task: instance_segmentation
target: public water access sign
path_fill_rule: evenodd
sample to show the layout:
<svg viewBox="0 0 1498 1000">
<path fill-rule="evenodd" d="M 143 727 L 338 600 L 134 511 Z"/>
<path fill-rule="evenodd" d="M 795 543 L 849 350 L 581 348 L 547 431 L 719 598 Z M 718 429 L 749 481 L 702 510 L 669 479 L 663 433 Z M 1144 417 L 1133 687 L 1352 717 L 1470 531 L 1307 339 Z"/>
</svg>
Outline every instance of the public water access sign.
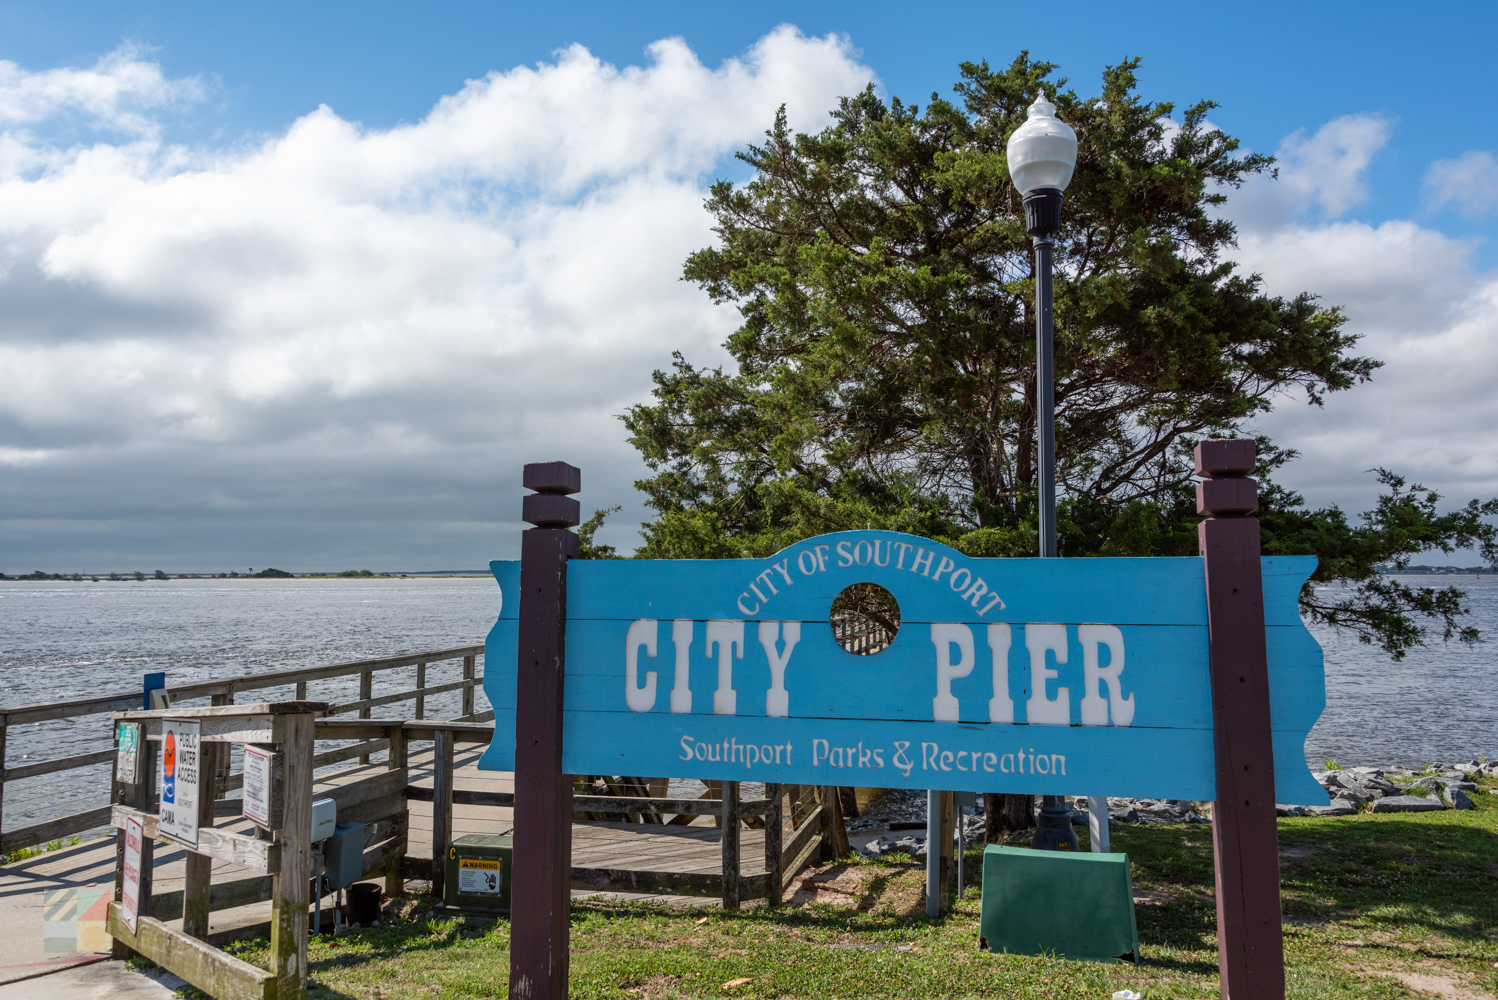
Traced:
<svg viewBox="0 0 1498 1000">
<path fill-rule="evenodd" d="M 788 783 L 1216 800 L 1205 568 L 1201 558 L 998 559 L 970 557 L 925 538 L 883 531 L 857 531 L 812 537 L 763 560 L 571 560 L 567 565 L 562 772 L 672 776 Z M 1261 558 L 1277 802 L 1324 804 L 1328 797 L 1304 763 L 1303 742 L 1325 706 L 1322 651 L 1298 617 L 1297 593 L 1316 565 L 1314 557 Z M 496 713 L 495 736 L 479 767 L 513 771 L 520 563 L 495 561 L 490 566 L 503 594 L 501 616 L 487 638 L 484 689 Z M 835 596 L 854 583 L 877 583 L 897 599 L 902 621 L 891 646 L 871 655 L 849 654 L 834 639 L 830 611 Z"/>
<path fill-rule="evenodd" d="M 198 847 L 198 815 L 201 755 L 200 742 L 200 721 L 163 719 L 162 724 L 162 745 L 159 757 L 158 786 L 161 790 L 159 808 L 159 830 L 162 837 L 194 850 Z"/>
</svg>

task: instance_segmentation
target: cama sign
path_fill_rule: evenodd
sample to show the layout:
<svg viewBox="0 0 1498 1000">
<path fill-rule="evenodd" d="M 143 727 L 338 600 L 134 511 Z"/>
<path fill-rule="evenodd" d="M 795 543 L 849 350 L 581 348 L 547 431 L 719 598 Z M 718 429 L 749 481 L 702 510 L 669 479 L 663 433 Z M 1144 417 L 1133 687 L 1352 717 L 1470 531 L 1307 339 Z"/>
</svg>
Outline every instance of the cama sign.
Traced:
<svg viewBox="0 0 1498 1000">
<path fill-rule="evenodd" d="M 562 771 L 834 785 L 1213 800 L 1217 798 L 1207 599 L 1202 558 L 975 559 L 931 540 L 891 532 L 858 531 L 808 538 L 765 560 L 574 560 L 567 563 Z M 1327 800 L 1304 761 L 1303 742 L 1324 708 L 1323 656 L 1297 613 L 1297 593 L 1316 565 L 1313 557 L 1261 558 L 1276 801 L 1320 804 Z M 504 608 L 487 641 L 484 689 L 496 713 L 496 735 L 479 766 L 513 771 L 520 562 L 491 563 Z M 833 600 L 854 584 L 876 584 L 899 603 L 899 628 L 885 649 L 859 656 L 844 649 L 835 638 Z"/>
</svg>

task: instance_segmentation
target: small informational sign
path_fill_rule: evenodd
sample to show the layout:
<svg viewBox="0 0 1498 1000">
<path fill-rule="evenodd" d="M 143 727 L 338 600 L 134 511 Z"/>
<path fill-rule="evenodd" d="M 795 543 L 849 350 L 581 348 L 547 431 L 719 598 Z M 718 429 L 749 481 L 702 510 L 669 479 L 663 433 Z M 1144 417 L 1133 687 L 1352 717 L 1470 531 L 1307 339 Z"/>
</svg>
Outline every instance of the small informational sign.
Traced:
<svg viewBox="0 0 1498 1000">
<path fill-rule="evenodd" d="M 162 837 L 194 850 L 198 844 L 198 811 L 201 771 L 200 723 L 196 721 L 164 719 L 160 759 L 160 832 Z"/>
<path fill-rule="evenodd" d="M 141 728 L 138 723 L 126 722 L 118 722 L 117 727 L 117 743 L 116 780 L 130 784 L 137 783 L 139 751 L 139 743 Z"/>
<path fill-rule="evenodd" d="M 274 751 L 254 746 L 245 746 L 243 754 L 243 800 L 242 811 L 244 816 L 264 827 L 271 827 L 271 786 Z"/>
<path fill-rule="evenodd" d="M 500 895 L 502 888 L 502 860 L 495 858 L 476 858 L 460 857 L 458 861 L 459 871 L 458 890 L 460 894 L 485 894 Z"/>
<path fill-rule="evenodd" d="M 125 841 L 121 903 L 122 920 L 132 933 L 136 933 L 139 904 L 143 835 L 143 825 L 137 817 L 128 817 L 123 830 Z"/>
</svg>

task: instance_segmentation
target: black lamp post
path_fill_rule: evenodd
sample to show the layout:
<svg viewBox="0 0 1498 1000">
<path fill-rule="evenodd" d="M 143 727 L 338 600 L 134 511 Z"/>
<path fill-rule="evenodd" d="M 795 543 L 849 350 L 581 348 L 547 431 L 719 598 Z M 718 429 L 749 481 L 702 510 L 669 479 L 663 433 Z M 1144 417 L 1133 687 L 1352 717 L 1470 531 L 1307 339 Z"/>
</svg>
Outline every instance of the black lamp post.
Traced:
<svg viewBox="0 0 1498 1000">
<path fill-rule="evenodd" d="M 1055 117 L 1055 107 L 1042 92 L 1028 111 L 1028 119 L 1008 140 L 1007 157 L 1011 178 L 1022 195 L 1028 233 L 1032 236 L 1036 259 L 1037 467 L 1040 557 L 1057 557 L 1055 482 L 1053 309 L 1052 290 L 1053 238 L 1059 229 L 1063 194 L 1072 177 L 1077 157 L 1077 141 L 1073 129 Z M 1062 796 L 1048 795 L 1044 797 L 1032 846 L 1037 849 L 1076 850 L 1079 844 L 1069 822 L 1070 812 Z"/>
</svg>

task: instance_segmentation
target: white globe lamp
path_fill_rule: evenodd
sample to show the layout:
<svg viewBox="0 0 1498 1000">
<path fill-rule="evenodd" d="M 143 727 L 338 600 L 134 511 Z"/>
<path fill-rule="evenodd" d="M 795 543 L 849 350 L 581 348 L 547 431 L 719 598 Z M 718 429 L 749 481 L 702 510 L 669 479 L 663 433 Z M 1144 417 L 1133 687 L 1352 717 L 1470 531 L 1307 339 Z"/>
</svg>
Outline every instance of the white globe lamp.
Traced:
<svg viewBox="0 0 1498 1000">
<path fill-rule="evenodd" d="M 1062 197 L 1073 176 L 1077 158 L 1077 138 L 1072 128 L 1055 117 L 1055 105 L 1048 101 L 1043 90 L 1036 101 L 1029 107 L 1027 120 L 1010 137 L 1007 144 L 1007 160 L 1012 181 L 1023 197 L 1028 231 L 1033 235 L 1051 235 L 1059 229 Z"/>
</svg>

